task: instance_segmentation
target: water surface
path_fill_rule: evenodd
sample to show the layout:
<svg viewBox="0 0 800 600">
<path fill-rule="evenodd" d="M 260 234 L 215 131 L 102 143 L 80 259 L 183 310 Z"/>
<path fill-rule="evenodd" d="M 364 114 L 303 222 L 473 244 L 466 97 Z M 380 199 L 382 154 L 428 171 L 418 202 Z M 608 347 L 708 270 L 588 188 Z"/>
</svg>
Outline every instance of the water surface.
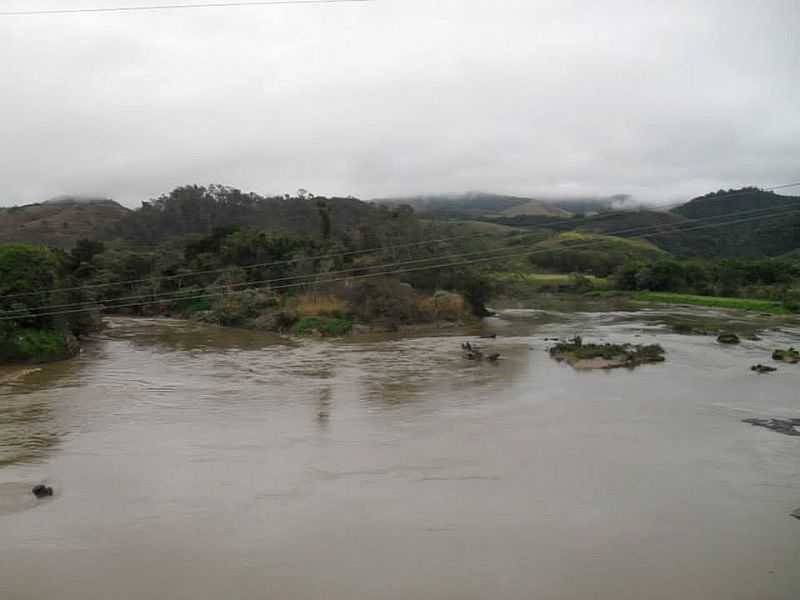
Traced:
<svg viewBox="0 0 800 600">
<path fill-rule="evenodd" d="M 745 425 L 740 420 L 751 416 L 800 417 L 800 366 L 781 366 L 777 373 L 763 377 L 749 372 L 750 364 L 767 361 L 773 347 L 800 344 L 800 330 L 779 320 L 765 320 L 763 339 L 723 348 L 710 337 L 667 334 L 669 315 L 659 311 L 563 314 L 516 310 L 484 324 L 500 337 L 484 344 L 503 354 L 499 364 L 467 362 L 461 355 L 462 333 L 359 341 L 288 341 L 262 334 L 165 321 L 119 319 L 76 359 L 12 377 L 4 373 L 0 402 L 0 599 L 284 598 L 377 599 L 789 599 L 800 598 L 800 523 L 788 514 L 800 506 L 800 439 Z M 580 373 L 549 359 L 544 338 L 579 333 L 593 340 L 659 342 L 667 349 L 667 363 L 633 370 Z M 28 492 L 39 481 L 55 486 L 56 497 L 38 503 Z"/>
</svg>

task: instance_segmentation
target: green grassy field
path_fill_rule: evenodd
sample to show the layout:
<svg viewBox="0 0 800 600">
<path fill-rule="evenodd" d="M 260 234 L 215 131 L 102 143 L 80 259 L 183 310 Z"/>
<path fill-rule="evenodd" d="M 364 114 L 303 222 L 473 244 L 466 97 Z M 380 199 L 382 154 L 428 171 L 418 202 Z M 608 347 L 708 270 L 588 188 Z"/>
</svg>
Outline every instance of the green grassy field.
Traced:
<svg viewBox="0 0 800 600">
<path fill-rule="evenodd" d="M 558 273 L 527 273 L 505 272 L 496 272 L 489 275 L 497 281 L 506 282 L 519 282 L 537 284 L 570 284 L 572 276 L 570 274 Z M 607 284 L 607 279 L 589 275 L 585 277 L 595 285 L 601 287 Z"/>
<path fill-rule="evenodd" d="M 742 310 L 774 314 L 787 314 L 790 312 L 779 302 L 756 299 L 703 296 L 696 295 L 660 292 L 649 292 L 644 291 L 630 293 L 631 298 L 638 301 L 701 306 Z"/>
</svg>

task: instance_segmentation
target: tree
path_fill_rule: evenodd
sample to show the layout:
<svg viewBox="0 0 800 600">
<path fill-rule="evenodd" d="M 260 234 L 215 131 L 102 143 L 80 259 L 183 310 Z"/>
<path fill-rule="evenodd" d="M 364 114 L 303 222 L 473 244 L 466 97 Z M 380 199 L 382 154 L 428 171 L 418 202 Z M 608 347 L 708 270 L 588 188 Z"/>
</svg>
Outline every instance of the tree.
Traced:
<svg viewBox="0 0 800 600">
<path fill-rule="evenodd" d="M 46 248 L 24 244 L 0 245 L 0 310 L 17 312 L 45 307 L 50 303 L 50 295 L 58 282 L 58 261 L 54 253 Z"/>
</svg>

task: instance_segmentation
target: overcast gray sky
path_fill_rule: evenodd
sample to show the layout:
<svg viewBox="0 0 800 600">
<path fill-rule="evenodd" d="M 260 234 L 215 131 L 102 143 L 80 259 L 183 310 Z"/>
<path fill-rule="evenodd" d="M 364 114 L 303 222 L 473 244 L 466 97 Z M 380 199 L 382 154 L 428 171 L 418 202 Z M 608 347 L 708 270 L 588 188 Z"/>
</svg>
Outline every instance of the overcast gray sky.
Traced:
<svg viewBox="0 0 800 600">
<path fill-rule="evenodd" d="M 0 205 L 26 203 L 65 193 L 104 195 L 132 206 L 185 183 L 221 183 L 263 193 L 285 193 L 304 187 L 318 194 L 363 197 L 476 190 L 545 196 L 631 194 L 644 201 L 668 202 L 722 187 L 780 184 L 800 180 L 800 1 L 691 0 L 687 1 L 379 0 L 369 4 L 188 10 L 121 14 L 0 17 Z M 3 0 L 0 9 L 153 4 L 158 0 Z"/>
</svg>

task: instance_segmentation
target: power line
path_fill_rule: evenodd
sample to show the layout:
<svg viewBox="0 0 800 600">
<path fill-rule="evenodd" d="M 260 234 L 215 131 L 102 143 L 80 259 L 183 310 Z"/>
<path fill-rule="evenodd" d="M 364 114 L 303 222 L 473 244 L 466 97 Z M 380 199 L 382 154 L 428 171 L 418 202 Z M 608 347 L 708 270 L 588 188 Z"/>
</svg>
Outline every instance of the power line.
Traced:
<svg viewBox="0 0 800 600">
<path fill-rule="evenodd" d="M 339 258 L 384 252 L 404 248 L 408 248 L 495 235 L 489 232 L 477 232 L 469 234 L 382 246 L 359 250 L 338 252 L 239 266 L 243 271 L 308 262 L 335 258 Z M 72 291 L 101 289 L 108 287 L 167 281 L 201 275 L 221 274 L 228 271 L 230 267 L 214 269 L 190 271 L 175 275 L 168 275 L 61 288 L 54 290 L 61 293 Z M 39 291 L 23 292 L 0 296 L 0 300 L 50 294 L 53 290 L 38 290 Z M 619 210 L 600 214 L 593 217 L 595 221 L 620 215 L 635 214 L 633 210 Z M 551 227 L 555 225 L 574 223 L 574 218 L 570 218 L 543 222 L 541 227 Z M 759 189 L 769 191 L 800 186 L 800 181 Z M 728 198 L 752 193 L 752 191 L 739 191 L 716 195 L 715 198 Z M 746 214 L 768 210 L 763 208 L 740 211 L 734 214 Z M 518 232 L 520 237 L 535 235 L 535 231 Z M 793 200 L 780 206 L 787 206 L 797 203 Z M 661 224 L 652 227 L 672 226 L 669 224 Z M 725 218 L 724 214 L 711 218 Z M 604 235 L 620 235 L 615 233 L 607 233 Z M 702 221 L 693 218 L 692 222 Z"/>
<path fill-rule="evenodd" d="M 376 0 L 264 0 L 262 1 L 215 2 L 188 3 L 184 4 L 168 4 L 133 6 L 101 7 L 30 10 L 6 11 L 0 12 L 0 16 L 18 16 L 51 15 L 89 13 L 109 13 L 178 10 L 185 9 L 220 8 L 233 8 L 282 5 L 314 5 L 374 2 Z"/>
<path fill-rule="evenodd" d="M 394 267 L 427 262 L 444 258 L 444 256 L 430 256 L 426 257 L 390 263 L 363 265 L 321 273 L 300 274 L 284 277 L 210 286 L 205 286 L 204 290 L 230 290 L 234 288 L 252 286 L 258 284 L 270 284 L 307 279 L 311 280 L 315 277 L 339 275 L 371 269 Z M 623 236 L 635 234 L 639 237 L 646 238 L 656 235 L 678 234 L 693 230 L 689 227 L 679 227 L 675 230 L 658 233 L 663 224 L 647 226 L 639 226 L 605 233 L 606 236 Z M 760 215 L 769 218 L 769 214 L 794 203 L 784 203 L 780 206 L 736 212 L 731 215 L 719 215 L 685 222 L 680 225 L 693 225 L 738 216 L 749 215 L 753 217 Z M 44 307 L 31 309 L 25 308 L 16 310 L 6 311 L 6 315 L 11 314 L 23 316 L 36 316 L 35 310 L 63 309 L 87 305 L 87 300 L 69 303 L 50 305 Z M 509 249 L 503 249 L 490 252 L 484 250 L 455 254 L 447 254 L 447 258 L 462 258 L 483 255 L 505 254 Z M 158 293 L 160 300 L 171 301 L 184 299 L 187 292 L 182 290 L 176 290 Z M 156 294 L 140 294 L 109 299 L 110 304 L 130 300 L 151 298 Z M 719 223 L 717 225 L 735 224 L 739 221 Z M 650 230 L 656 230 L 655 234 L 645 233 Z M 779 214 L 793 214 L 794 210 Z M 527 251 L 536 255 L 537 251 Z M 58 289 L 53 292 L 63 292 Z M 539 252 L 551 251 L 546 249 Z M 578 247 L 574 244 L 571 248 Z"/>
<path fill-rule="evenodd" d="M 400 269 L 396 269 L 374 273 L 347 276 L 314 281 L 304 281 L 276 286 L 269 286 L 270 290 L 287 289 L 311 285 L 323 285 L 338 282 L 400 274 L 414 272 L 478 264 L 522 256 L 529 256 L 545 252 L 555 252 L 590 247 L 606 243 L 606 239 L 590 241 L 582 244 L 574 244 L 567 248 L 530 250 L 499 255 L 487 255 L 480 258 Z M 38 313 L 19 316 L 0 316 L 0 321 L 63 315 L 99 310 L 130 308 L 157 304 L 167 301 L 183 301 L 239 294 L 252 289 L 263 289 L 254 285 L 271 281 L 265 280 L 261 282 L 248 282 L 248 287 L 241 290 L 199 294 L 174 298 L 159 297 L 148 301 L 125 304 L 113 304 L 108 306 Z M 796 214 L 800 214 L 800 209 L 719 223 L 713 223 L 694 227 L 682 228 L 676 231 L 665 231 L 639 236 L 647 238 L 711 228 L 741 223 L 757 221 Z M 606 235 L 619 235 L 620 232 L 610 232 Z M 386 267 L 391 265 L 377 265 L 372 268 Z M 315 274 L 308 277 L 318 276 L 327 274 Z M 761 209 L 770 211 L 775 209 Z M 432 258 L 423 260 L 435 260 Z"/>
</svg>

